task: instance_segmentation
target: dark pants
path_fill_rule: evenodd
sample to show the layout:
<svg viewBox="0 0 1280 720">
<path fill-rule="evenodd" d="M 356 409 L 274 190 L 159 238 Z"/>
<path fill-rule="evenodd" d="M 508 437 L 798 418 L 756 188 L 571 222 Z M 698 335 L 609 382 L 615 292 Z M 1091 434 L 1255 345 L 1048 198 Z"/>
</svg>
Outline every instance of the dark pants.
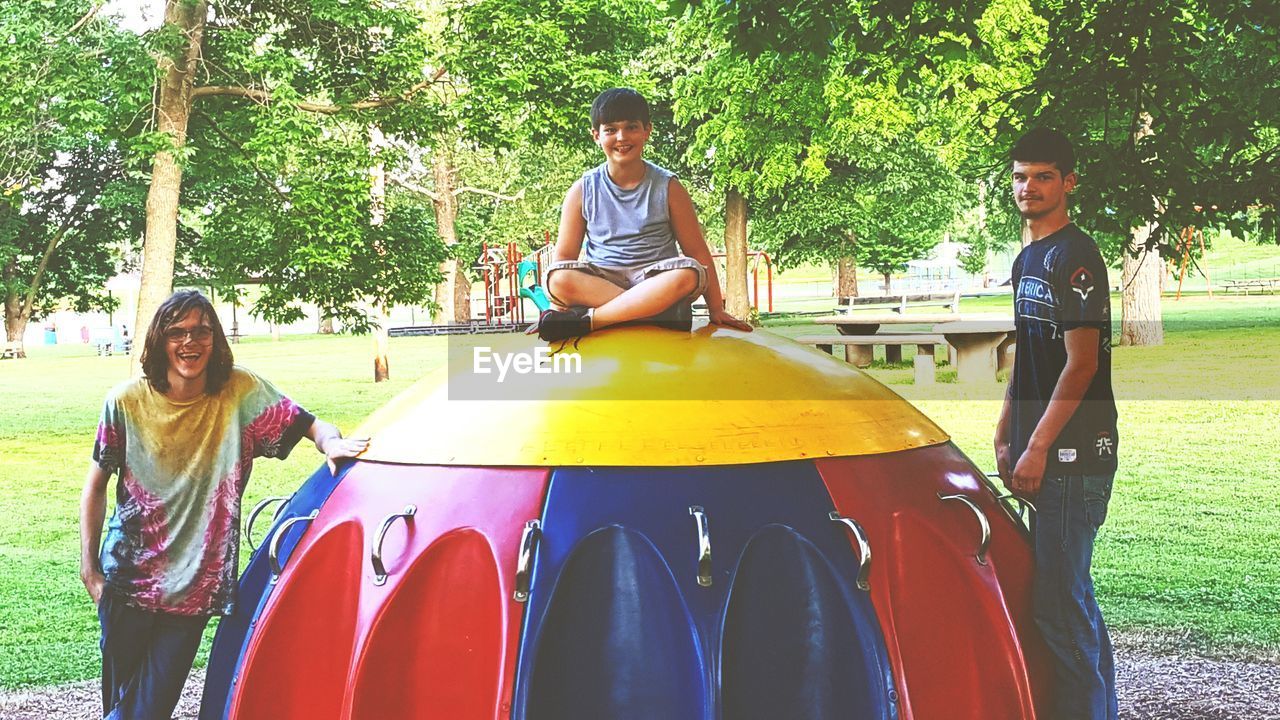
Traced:
<svg viewBox="0 0 1280 720">
<path fill-rule="evenodd" d="M 196 655 L 209 616 L 186 616 L 142 610 L 126 604 L 105 589 L 98 607 L 101 629 L 103 713 L 108 720 L 170 720 Z"/>
<path fill-rule="evenodd" d="M 1107 628 L 1095 598 L 1090 569 L 1095 536 L 1105 519 L 1112 489 L 1113 475 L 1046 476 L 1036 502 L 1034 538 L 1036 564 L 1033 593 L 1035 619 L 1055 659 L 1056 679 L 1054 720 L 1115 720 L 1117 713 L 1114 661 Z"/>
</svg>

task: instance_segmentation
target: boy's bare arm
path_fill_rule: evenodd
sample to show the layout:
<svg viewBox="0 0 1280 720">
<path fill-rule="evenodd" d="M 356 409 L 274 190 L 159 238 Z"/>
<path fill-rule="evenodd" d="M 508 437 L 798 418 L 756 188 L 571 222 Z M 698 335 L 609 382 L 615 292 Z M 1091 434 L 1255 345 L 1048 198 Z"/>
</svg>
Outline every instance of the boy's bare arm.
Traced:
<svg viewBox="0 0 1280 720">
<path fill-rule="evenodd" d="M 1011 489 L 1024 496 L 1033 497 L 1038 493 L 1043 479 L 1050 449 L 1081 403 L 1098 368 L 1099 330 L 1094 327 L 1080 327 L 1067 330 L 1064 335 L 1067 354 L 1067 361 L 1044 413 L 1028 441 L 1028 446 L 1021 457 L 1015 460 Z"/>
<path fill-rule="evenodd" d="M 582 209 L 582 193 L 581 180 L 577 180 L 571 187 L 567 193 L 562 207 L 557 242 L 553 251 L 553 261 L 570 261 L 579 259 L 583 239 L 585 235 L 586 227 Z"/>
<path fill-rule="evenodd" d="M 672 179 L 669 184 L 668 199 L 670 220 L 673 231 L 684 255 L 696 260 L 707 269 L 707 287 L 704 294 L 712 323 L 750 331 L 751 326 L 726 312 L 715 265 L 704 237 L 688 192 L 678 180 Z"/>
</svg>

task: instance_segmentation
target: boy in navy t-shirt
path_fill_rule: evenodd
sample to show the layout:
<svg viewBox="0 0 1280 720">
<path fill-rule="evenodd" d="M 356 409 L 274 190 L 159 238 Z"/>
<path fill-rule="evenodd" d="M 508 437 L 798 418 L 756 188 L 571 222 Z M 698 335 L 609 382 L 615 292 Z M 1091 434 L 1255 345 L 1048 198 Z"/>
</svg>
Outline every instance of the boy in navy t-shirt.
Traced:
<svg viewBox="0 0 1280 720">
<path fill-rule="evenodd" d="M 994 441 L 999 473 L 1011 492 L 1035 501 L 1037 510 L 1033 527 L 1035 562 L 1033 601 L 1036 622 L 1055 658 L 1055 717 L 1092 720 L 1117 718 L 1114 663 L 1107 629 L 1093 594 L 1090 566 L 1095 535 L 1105 518 L 1117 462 L 1116 409 L 1111 386 L 1110 301 L 1106 268 L 1094 240 L 1069 221 L 1066 196 L 1077 185 L 1072 145 L 1060 132 L 1039 128 L 1024 135 L 1012 149 L 1012 181 L 1016 203 L 1034 238 L 1014 261 L 1016 348 L 1014 368 Z"/>
<path fill-rule="evenodd" d="M 542 312 L 537 328 L 540 338 L 551 341 L 577 337 L 602 327 L 657 316 L 677 303 L 705 296 L 712 323 L 749 331 L 750 326 L 726 312 L 714 265 L 687 191 L 671 172 L 643 159 L 643 149 L 652 130 L 648 106 L 642 95 L 628 88 L 615 88 L 598 95 L 591 108 L 592 136 L 605 154 L 606 162 L 586 172 L 568 191 L 562 210 L 558 239 L 546 280 L 547 292 L 559 308 Z"/>
</svg>

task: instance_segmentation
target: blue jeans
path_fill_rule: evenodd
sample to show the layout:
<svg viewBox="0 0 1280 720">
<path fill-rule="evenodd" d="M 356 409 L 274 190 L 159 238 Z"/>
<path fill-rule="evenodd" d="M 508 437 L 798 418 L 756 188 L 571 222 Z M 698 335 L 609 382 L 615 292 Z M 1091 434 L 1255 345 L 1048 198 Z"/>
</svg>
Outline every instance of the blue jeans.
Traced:
<svg viewBox="0 0 1280 720">
<path fill-rule="evenodd" d="M 1115 474 L 1045 477 L 1037 499 L 1033 538 L 1036 564 L 1033 592 L 1034 617 L 1054 658 L 1056 684 L 1053 720 L 1115 720 L 1118 714 L 1112 648 L 1105 623 L 1094 596 L 1090 568 L 1095 537 L 1105 519 Z"/>
<path fill-rule="evenodd" d="M 185 616 L 144 610 L 127 605 L 106 588 L 99 603 L 98 611 L 101 628 L 103 714 L 109 720 L 169 720 L 179 700 L 209 616 Z"/>
</svg>

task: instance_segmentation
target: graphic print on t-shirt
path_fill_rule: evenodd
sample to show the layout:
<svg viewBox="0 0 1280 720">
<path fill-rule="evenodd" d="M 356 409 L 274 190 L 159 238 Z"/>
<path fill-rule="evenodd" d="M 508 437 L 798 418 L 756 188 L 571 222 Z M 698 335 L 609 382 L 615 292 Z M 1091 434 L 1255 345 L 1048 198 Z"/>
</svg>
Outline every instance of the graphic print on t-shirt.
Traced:
<svg viewBox="0 0 1280 720">
<path fill-rule="evenodd" d="M 1076 269 L 1072 274 L 1070 278 L 1070 284 L 1072 288 L 1080 297 L 1082 303 L 1087 303 L 1089 295 L 1094 288 L 1094 284 L 1092 275 L 1085 267 L 1081 266 Z"/>
<path fill-rule="evenodd" d="M 1019 321 L 1031 321 L 1041 323 L 1049 330 L 1047 334 L 1050 339 L 1058 338 L 1060 335 L 1056 312 L 1057 302 L 1055 298 L 1052 285 L 1042 277 L 1031 275 L 1025 275 L 1019 280 L 1016 292 L 1016 316 Z"/>
</svg>

